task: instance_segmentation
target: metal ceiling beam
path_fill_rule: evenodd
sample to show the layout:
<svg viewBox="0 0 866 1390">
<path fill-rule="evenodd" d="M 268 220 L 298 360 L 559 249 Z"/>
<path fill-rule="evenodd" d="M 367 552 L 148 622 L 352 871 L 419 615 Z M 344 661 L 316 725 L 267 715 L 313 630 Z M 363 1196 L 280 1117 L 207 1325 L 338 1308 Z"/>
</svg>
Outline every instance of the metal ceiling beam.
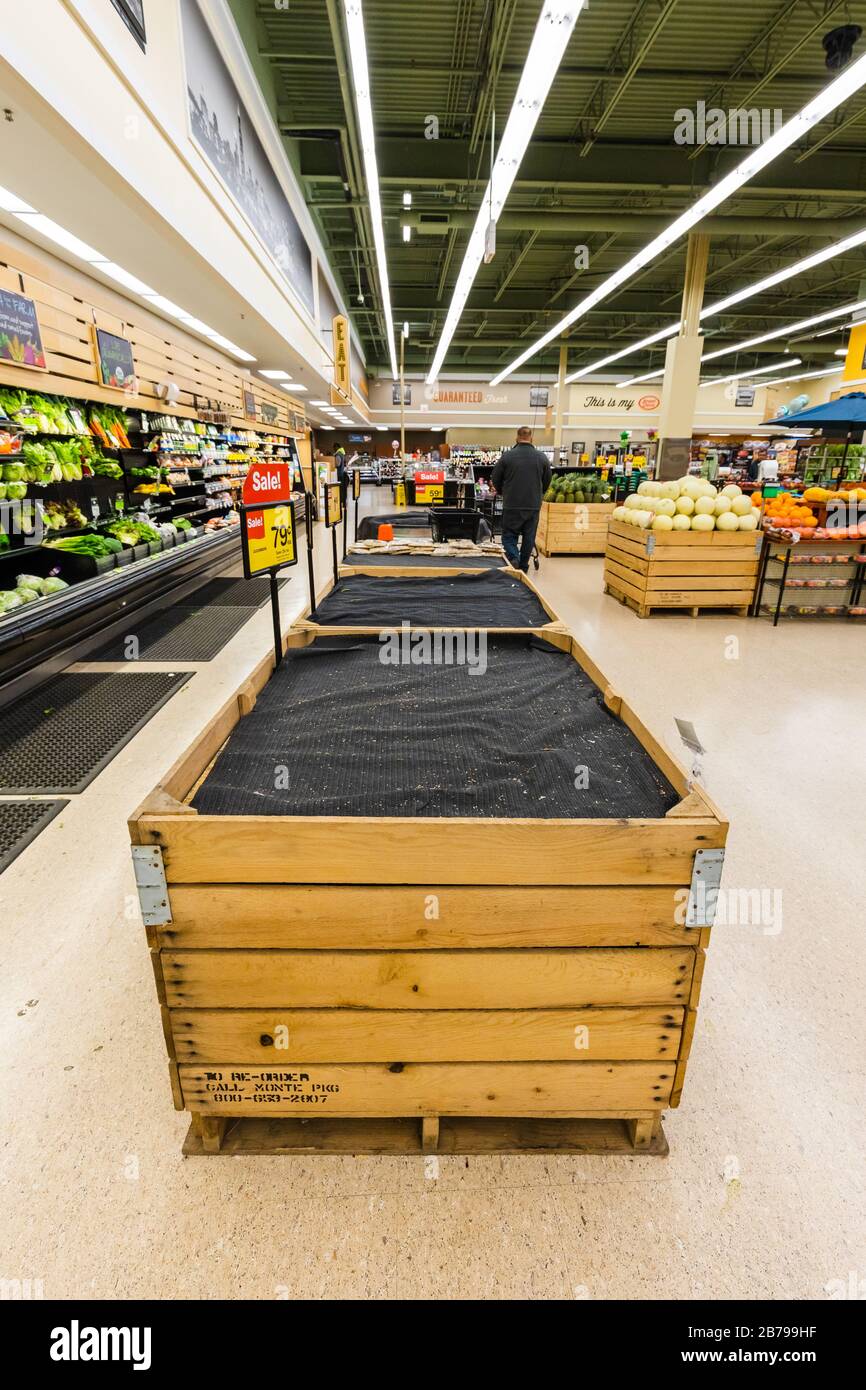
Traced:
<svg viewBox="0 0 866 1390">
<path fill-rule="evenodd" d="M 828 26 L 828 21 L 843 7 L 847 8 L 848 0 L 830 0 L 823 8 L 817 19 L 792 47 L 788 49 L 770 66 L 766 66 L 759 82 L 748 90 L 745 96 L 738 99 L 738 104 L 747 108 L 772 80 L 780 74 L 786 65 L 811 39 Z M 741 71 L 744 64 L 758 48 L 766 43 L 768 53 L 771 35 L 795 12 L 803 10 L 800 0 L 790 0 L 777 14 L 771 23 L 751 46 L 747 57 L 740 60 L 735 67 L 736 72 Z M 714 95 L 709 105 L 717 100 L 724 101 L 725 89 L 723 85 Z M 708 146 L 703 143 L 690 154 L 690 159 L 696 159 Z"/>
<path fill-rule="evenodd" d="M 517 209 L 501 213 L 497 226 L 500 231 L 534 231 L 539 235 L 567 236 L 588 231 L 602 231 L 656 233 L 668 226 L 676 212 L 658 215 L 612 209 L 607 212 L 584 212 L 579 209 Z M 748 234 L 769 237 L 788 234 L 797 236 L 842 238 L 862 229 L 866 220 L 864 215 L 851 218 L 740 216 L 705 218 L 701 224 L 702 230 L 725 235 Z M 442 237 L 454 230 L 470 229 L 474 224 L 476 214 L 460 211 L 447 212 L 447 220 L 429 218 L 422 212 L 414 212 L 407 216 L 400 214 L 400 220 L 408 222 L 419 235 Z"/>
<path fill-rule="evenodd" d="M 580 157 L 585 158 L 632 82 L 650 48 L 674 10 L 679 0 L 641 0 L 614 47 L 609 60 L 607 78 L 613 78 L 618 70 L 622 75 L 611 97 L 605 101 L 606 78 L 601 78 L 597 83 L 578 122 L 578 129 L 592 122 L 580 150 Z M 649 29 L 638 46 L 637 39 L 644 14 L 657 10 Z"/>
</svg>

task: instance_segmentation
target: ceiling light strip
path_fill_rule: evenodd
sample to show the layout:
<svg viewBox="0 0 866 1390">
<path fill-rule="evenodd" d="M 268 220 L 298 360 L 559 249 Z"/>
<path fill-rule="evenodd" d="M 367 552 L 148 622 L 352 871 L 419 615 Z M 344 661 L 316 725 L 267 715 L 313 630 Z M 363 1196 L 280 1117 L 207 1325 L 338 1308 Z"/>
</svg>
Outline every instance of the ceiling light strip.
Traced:
<svg viewBox="0 0 866 1390">
<path fill-rule="evenodd" d="M 436 351 L 426 381 L 431 385 L 438 377 L 484 255 L 489 224 L 497 222 L 507 199 L 566 49 L 584 1 L 544 0 L 517 90 L 468 244 Z"/>
<path fill-rule="evenodd" d="M 732 381 L 748 381 L 752 378 L 769 372 L 782 370 L 788 367 L 801 365 L 802 359 L 794 358 L 787 361 L 779 361 L 761 368 L 737 372 L 721 378 L 714 378 L 700 383 L 700 389 Z"/>
<path fill-rule="evenodd" d="M 846 100 L 866 82 L 866 54 L 846 69 L 799 112 L 759 146 L 749 152 L 746 158 L 661 233 L 580 302 L 559 322 L 492 379 L 491 386 L 497 385 L 556 338 L 567 328 L 677 241 L 706 216 Z M 721 304 L 737 303 L 734 296 Z M 714 306 L 712 312 L 722 312 L 721 305 Z M 768 284 L 774 282 L 774 277 L 768 277 Z"/>
<path fill-rule="evenodd" d="M 361 0 L 343 0 L 356 107 L 367 189 L 369 214 L 371 220 L 392 376 L 394 380 L 398 379 L 397 359 L 385 245 L 375 141 L 363 13 Z"/>
</svg>

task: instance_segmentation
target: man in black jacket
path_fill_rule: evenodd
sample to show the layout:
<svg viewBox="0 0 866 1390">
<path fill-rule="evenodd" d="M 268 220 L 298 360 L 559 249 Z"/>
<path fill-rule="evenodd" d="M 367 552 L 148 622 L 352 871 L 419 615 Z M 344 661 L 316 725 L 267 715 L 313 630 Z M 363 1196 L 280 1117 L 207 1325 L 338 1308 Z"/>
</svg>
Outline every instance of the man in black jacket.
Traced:
<svg viewBox="0 0 866 1390">
<path fill-rule="evenodd" d="M 532 446 L 532 432 L 527 426 L 518 429 L 516 446 L 502 453 L 494 468 L 491 479 L 492 486 L 503 498 L 502 543 L 510 564 L 526 573 L 533 551 L 543 496 L 550 484 L 551 467 L 547 457 Z"/>
</svg>

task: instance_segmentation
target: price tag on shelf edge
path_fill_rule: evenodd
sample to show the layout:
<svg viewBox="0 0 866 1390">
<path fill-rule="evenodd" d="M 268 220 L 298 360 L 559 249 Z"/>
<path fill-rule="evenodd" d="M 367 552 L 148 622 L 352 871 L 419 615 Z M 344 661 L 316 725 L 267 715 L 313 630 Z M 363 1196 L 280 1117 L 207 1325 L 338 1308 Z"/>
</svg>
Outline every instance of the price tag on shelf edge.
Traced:
<svg viewBox="0 0 866 1390">
<path fill-rule="evenodd" d="M 294 510 L 293 503 L 283 501 L 261 506 L 244 506 L 240 508 L 243 558 L 245 578 L 249 578 L 293 565 L 298 563 Z"/>
</svg>

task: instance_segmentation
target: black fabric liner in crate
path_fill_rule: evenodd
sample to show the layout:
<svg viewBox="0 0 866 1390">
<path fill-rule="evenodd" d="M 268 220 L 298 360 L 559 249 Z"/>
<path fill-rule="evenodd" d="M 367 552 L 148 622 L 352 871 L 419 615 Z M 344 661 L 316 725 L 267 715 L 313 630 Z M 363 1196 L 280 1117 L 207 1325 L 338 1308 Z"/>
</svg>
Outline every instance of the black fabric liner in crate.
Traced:
<svg viewBox="0 0 866 1390">
<path fill-rule="evenodd" d="M 628 728 L 606 709 L 600 692 L 571 657 L 536 637 L 487 637 L 485 674 L 472 674 L 468 665 L 384 664 L 378 638 L 322 637 L 303 649 L 291 650 L 260 695 L 252 712 L 240 721 L 192 802 L 199 813 L 240 815 L 563 818 L 661 818 L 681 799 Z M 283 766 L 288 768 L 289 790 L 276 790 Z M 334 852 L 339 855 L 339 832 L 335 830 Z"/>
<path fill-rule="evenodd" d="M 59 794 L 80 793 L 177 690 L 190 679 L 189 673 L 73 673 L 60 675 L 2 711 L 0 742 L 0 794 Z"/>
<path fill-rule="evenodd" d="M 90 662 L 151 661 L 194 662 L 212 660 L 252 617 L 255 610 L 250 607 L 228 607 L 215 603 L 206 607 L 178 606 L 167 609 L 137 626 L 134 616 L 130 617 L 128 633 L 120 636 L 87 658 Z M 137 638 L 136 656 L 130 657 L 129 637 Z"/>
<path fill-rule="evenodd" d="M 217 578 L 209 581 L 186 597 L 185 606 L 198 608 L 207 605 L 258 608 L 268 601 L 270 593 L 270 586 L 268 578 L 255 578 L 248 580 L 241 578 Z M 288 578 L 277 581 L 281 591 L 289 582 Z"/>
<path fill-rule="evenodd" d="M 418 533 L 430 539 L 431 529 L 427 507 L 419 507 L 414 509 L 410 508 L 403 509 L 398 512 L 381 514 L 376 513 L 363 517 L 359 520 L 357 536 L 359 540 L 378 539 L 378 526 L 386 524 L 391 525 L 395 533 L 400 532 Z"/>
<path fill-rule="evenodd" d="M 321 626 L 380 626 L 399 627 L 404 621 L 416 626 L 464 628 L 540 627 L 551 621 L 535 594 L 511 573 L 493 571 L 475 575 L 457 575 L 447 578 L 345 576 L 318 606 L 316 620 Z"/>
<path fill-rule="evenodd" d="M 349 552 L 344 564 L 351 567 L 382 566 L 392 567 L 474 569 L 500 569 L 508 567 L 505 556 L 478 554 L 468 551 L 465 556 L 439 556 L 427 553 L 391 553 L 379 551 L 369 552 Z"/>
<path fill-rule="evenodd" d="M 4 871 L 58 813 L 69 804 L 67 800 L 37 801 L 0 801 L 0 874 Z"/>
</svg>

